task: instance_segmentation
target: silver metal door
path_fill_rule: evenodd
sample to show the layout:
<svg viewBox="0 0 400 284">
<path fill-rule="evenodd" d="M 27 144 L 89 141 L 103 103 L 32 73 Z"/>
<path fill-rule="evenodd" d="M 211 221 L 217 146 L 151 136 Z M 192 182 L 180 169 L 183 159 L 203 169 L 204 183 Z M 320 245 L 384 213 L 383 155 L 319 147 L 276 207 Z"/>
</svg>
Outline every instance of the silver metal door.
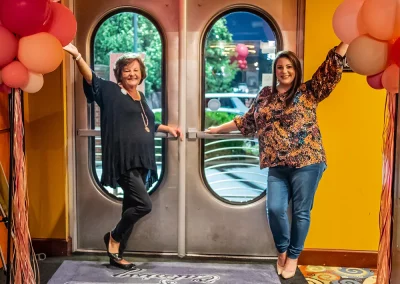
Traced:
<svg viewBox="0 0 400 284">
<path fill-rule="evenodd" d="M 281 41 L 280 48 L 295 50 L 302 58 L 303 49 L 304 0 L 251 0 L 247 1 L 219 0 L 119 0 L 112 1 L 102 0 L 75 0 L 75 13 L 78 23 L 78 31 L 76 43 L 84 58 L 90 63 L 91 53 L 91 43 L 96 25 L 110 13 L 114 13 L 119 9 L 139 9 L 152 17 L 161 28 L 164 39 L 165 80 L 164 81 L 168 123 L 182 126 L 189 138 L 183 142 L 166 138 L 165 171 L 160 187 L 151 195 L 154 210 L 139 222 L 135 228 L 128 246 L 128 250 L 149 253 L 170 253 L 182 256 L 193 255 L 256 256 L 272 256 L 276 255 L 265 212 L 265 197 L 246 205 L 230 204 L 216 197 L 210 190 L 204 177 L 202 159 L 202 139 L 231 138 L 242 136 L 236 134 L 225 136 L 212 136 L 203 134 L 203 85 L 202 70 L 204 62 L 202 48 L 205 38 L 205 32 L 213 20 L 221 14 L 234 9 L 256 11 L 270 15 L 280 29 Z M 104 250 L 102 237 L 106 231 L 112 229 L 120 218 L 121 204 L 103 192 L 94 179 L 91 165 L 90 140 L 99 133 L 90 129 L 89 110 L 82 89 L 82 78 L 78 73 L 75 77 L 75 114 L 77 134 L 76 141 L 76 206 L 77 250 Z"/>
<path fill-rule="evenodd" d="M 91 161 L 91 152 L 89 148 L 91 140 L 98 132 L 90 130 L 90 113 L 82 87 L 82 78 L 80 74 L 75 75 L 75 106 L 77 135 L 76 140 L 76 178 L 77 182 L 76 191 L 77 241 L 76 250 L 104 250 L 103 235 L 115 226 L 121 215 L 121 203 L 105 194 L 94 179 L 94 171 Z M 178 77 L 178 67 L 177 63 L 178 53 L 178 1 L 150 1 L 146 0 L 130 1 L 122 0 L 110 1 L 106 0 L 98 1 L 77 0 L 74 5 L 78 26 L 76 45 L 89 64 L 93 66 L 91 44 L 94 39 L 95 27 L 104 19 L 115 13 L 126 11 L 133 11 L 142 12 L 156 20 L 161 29 L 161 35 L 164 39 L 164 73 L 169 75 L 164 80 L 164 96 L 168 98 L 168 122 L 177 124 L 178 112 L 177 103 Z M 178 144 L 176 140 L 167 139 L 166 143 L 164 177 L 160 186 L 152 195 L 153 208 L 152 213 L 138 222 L 137 227 L 132 236 L 128 249 L 140 252 L 155 252 L 176 253 L 177 249 L 177 150 Z"/>
</svg>

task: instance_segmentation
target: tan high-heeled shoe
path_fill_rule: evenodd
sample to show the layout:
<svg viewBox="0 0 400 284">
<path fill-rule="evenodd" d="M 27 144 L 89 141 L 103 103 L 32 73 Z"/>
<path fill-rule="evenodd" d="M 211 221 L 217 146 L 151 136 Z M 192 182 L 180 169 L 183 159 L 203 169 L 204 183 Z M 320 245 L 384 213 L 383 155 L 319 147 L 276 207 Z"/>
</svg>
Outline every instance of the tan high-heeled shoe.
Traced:
<svg viewBox="0 0 400 284">
<path fill-rule="evenodd" d="M 296 273 L 297 267 L 298 259 L 292 259 L 288 258 L 285 264 L 285 266 L 283 270 L 281 275 L 284 279 L 288 279 L 293 277 Z M 294 263 L 295 264 L 293 272 L 292 270 L 286 270 L 285 271 L 285 267 L 287 269 L 287 265 L 290 263 L 292 267 Z"/>
<path fill-rule="evenodd" d="M 281 274 L 281 275 L 284 279 L 288 279 L 294 277 L 294 276 L 296 272 L 297 271 L 289 271 L 283 270 Z"/>
<path fill-rule="evenodd" d="M 276 264 L 277 270 L 277 274 L 280 275 L 282 274 L 284 267 L 279 265 L 279 261 L 278 259 Z"/>
</svg>

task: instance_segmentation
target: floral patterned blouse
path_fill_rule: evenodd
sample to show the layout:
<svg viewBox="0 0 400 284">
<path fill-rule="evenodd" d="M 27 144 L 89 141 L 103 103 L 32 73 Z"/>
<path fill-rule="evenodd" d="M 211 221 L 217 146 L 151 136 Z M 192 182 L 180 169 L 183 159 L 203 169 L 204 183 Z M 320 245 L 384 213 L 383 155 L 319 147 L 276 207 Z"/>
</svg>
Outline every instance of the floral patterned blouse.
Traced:
<svg viewBox="0 0 400 284">
<path fill-rule="evenodd" d="M 293 100 L 292 104 L 285 108 L 285 94 L 272 94 L 272 87 L 264 87 L 260 92 L 247 113 L 234 119 L 235 124 L 244 136 L 258 136 L 259 144 L 260 166 L 262 168 L 280 166 L 285 166 L 299 168 L 309 165 L 322 162 L 326 162 L 326 156 L 322 143 L 321 134 L 317 123 L 316 110 L 318 103 L 327 98 L 341 78 L 343 67 L 343 57 L 335 52 L 335 47 L 328 54 L 326 59 L 314 74 L 311 79 L 300 86 Z"/>
</svg>

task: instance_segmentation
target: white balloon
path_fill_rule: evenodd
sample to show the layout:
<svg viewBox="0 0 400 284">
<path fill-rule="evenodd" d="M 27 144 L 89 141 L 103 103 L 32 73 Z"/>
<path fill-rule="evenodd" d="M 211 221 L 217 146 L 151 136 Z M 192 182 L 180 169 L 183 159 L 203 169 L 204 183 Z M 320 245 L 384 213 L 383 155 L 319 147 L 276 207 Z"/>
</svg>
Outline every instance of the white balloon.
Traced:
<svg viewBox="0 0 400 284">
<path fill-rule="evenodd" d="M 29 77 L 28 84 L 24 87 L 21 89 L 25 92 L 30 93 L 35 93 L 39 91 L 43 86 L 44 82 L 44 79 L 42 74 L 36 73 L 29 71 Z"/>
</svg>

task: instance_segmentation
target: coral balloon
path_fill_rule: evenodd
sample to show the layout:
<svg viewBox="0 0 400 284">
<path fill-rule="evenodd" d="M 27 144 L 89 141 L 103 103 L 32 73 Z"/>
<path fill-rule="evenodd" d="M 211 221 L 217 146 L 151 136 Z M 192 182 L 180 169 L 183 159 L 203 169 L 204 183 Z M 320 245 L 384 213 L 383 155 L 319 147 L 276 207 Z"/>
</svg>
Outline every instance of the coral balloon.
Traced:
<svg viewBox="0 0 400 284">
<path fill-rule="evenodd" d="M 334 31 L 337 37 L 345 43 L 349 44 L 354 39 L 361 35 L 366 34 L 366 31 L 363 25 L 362 18 L 360 12 L 362 6 L 365 0 L 348 0 L 343 2 L 339 5 L 334 14 L 332 23 Z"/>
<path fill-rule="evenodd" d="M 241 44 L 237 44 L 235 51 L 237 52 L 237 57 L 243 59 L 245 59 L 247 56 L 249 52 L 247 46 L 243 44 L 239 43 Z"/>
<path fill-rule="evenodd" d="M 77 30 L 77 22 L 74 15 L 68 8 L 61 4 L 57 3 L 51 3 L 50 6 L 52 11 L 51 15 L 52 14 L 50 22 L 49 27 L 46 31 L 56 37 L 60 42 L 62 46 L 65 46 L 71 42 L 74 38 L 76 34 Z"/>
<path fill-rule="evenodd" d="M 0 0 L 0 19 L 2 22 L 3 26 L 10 30 L 10 31 L 19 35 L 24 36 L 34 34 L 40 31 L 49 19 L 51 11 L 50 8 L 50 2 L 47 0 Z"/>
<path fill-rule="evenodd" d="M 382 40 L 389 40 L 395 38 L 397 33 L 396 24 L 397 4 L 397 0 L 365 0 L 363 7 L 361 9 L 361 14 L 363 21 L 365 27 L 369 35 L 377 39 Z"/>
<path fill-rule="evenodd" d="M 382 79 L 382 84 L 385 89 L 389 92 L 394 93 L 398 93 L 399 91 L 399 68 L 396 64 L 392 64 L 383 72 Z"/>
<path fill-rule="evenodd" d="M 36 73 L 45 74 L 54 71 L 61 63 L 63 59 L 63 49 L 58 39 L 51 35 L 47 33 L 42 32 L 37 34 L 26 37 L 21 38 L 19 43 L 18 58 L 29 70 Z"/>
<path fill-rule="evenodd" d="M 2 69 L 2 77 L 3 83 L 12 88 L 21 88 L 21 87 L 26 85 L 28 82 L 29 77 L 27 68 L 20 62 L 16 61 L 12 62 Z"/>
<path fill-rule="evenodd" d="M 393 45 L 391 49 L 390 55 L 390 59 L 400 67 L 400 38 L 398 38 Z"/>
<path fill-rule="evenodd" d="M 17 54 L 18 45 L 18 41 L 14 35 L 4 27 L 0 26 L 0 44 L 1 42 L 0 49 L 0 68 L 1 68 L 13 61 Z"/>
<path fill-rule="evenodd" d="M 379 41 L 374 39 L 366 35 L 362 35 L 351 42 L 348 49 L 347 54 L 347 61 L 352 70 L 357 73 L 363 75 L 373 75 L 377 74 L 381 72 L 386 68 L 388 60 L 389 46 L 389 42 Z"/>
<path fill-rule="evenodd" d="M 22 87 L 22 89 L 24 92 L 31 93 L 35 93 L 39 91 L 43 86 L 44 82 L 43 75 L 41 74 L 36 73 L 32 72 L 29 72 L 29 77 L 27 85 Z"/>
<path fill-rule="evenodd" d="M 370 87 L 374 88 L 375 89 L 382 89 L 384 88 L 382 84 L 382 78 L 383 72 L 381 72 L 375 75 L 367 76 L 367 81 Z"/>
<path fill-rule="evenodd" d="M 0 85 L 3 83 L 2 78 L 1 72 L 2 72 L 0 69 Z"/>
</svg>

